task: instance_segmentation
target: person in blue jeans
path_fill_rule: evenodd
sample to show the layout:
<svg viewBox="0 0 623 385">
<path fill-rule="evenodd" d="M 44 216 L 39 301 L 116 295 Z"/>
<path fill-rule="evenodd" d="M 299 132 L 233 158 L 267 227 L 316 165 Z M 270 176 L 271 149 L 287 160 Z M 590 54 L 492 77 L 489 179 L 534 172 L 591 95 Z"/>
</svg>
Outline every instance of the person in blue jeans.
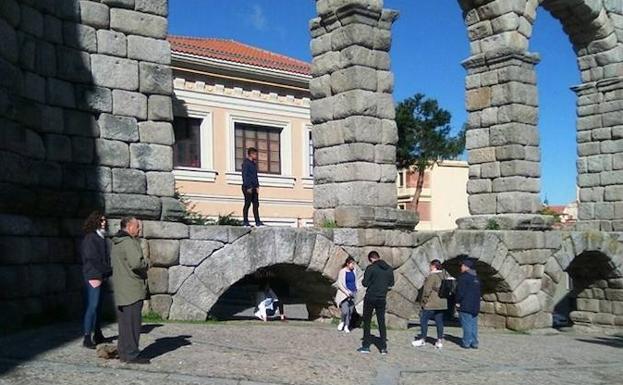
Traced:
<svg viewBox="0 0 623 385">
<path fill-rule="evenodd" d="M 477 349 L 479 345 L 478 336 L 478 315 L 480 310 L 481 288 L 481 284 L 474 267 L 474 261 L 466 256 L 462 256 L 462 261 L 460 267 L 461 273 L 458 278 L 457 285 L 456 299 L 460 322 L 463 330 L 462 347 L 466 349 L 470 348 Z"/>
<path fill-rule="evenodd" d="M 86 306 L 83 321 L 83 329 L 84 335 L 83 342 L 83 346 L 90 349 L 94 349 L 96 345 L 105 341 L 100 325 L 101 319 L 102 300 L 103 286 L 106 280 L 111 276 L 112 272 L 109 249 L 105 238 L 107 225 L 107 219 L 100 211 L 94 211 L 89 216 L 83 225 L 84 237 L 81 243 L 80 251 L 85 288 Z"/>
<path fill-rule="evenodd" d="M 418 347 L 425 346 L 428 329 L 428 323 L 430 319 L 434 319 L 437 331 L 437 340 L 434 346 L 439 349 L 443 348 L 444 328 L 444 314 L 447 309 L 447 300 L 440 297 L 439 293 L 444 277 L 441 262 L 436 259 L 430 262 L 430 273 L 426 278 L 422 289 L 421 302 L 422 310 L 420 320 L 421 332 L 419 337 L 412 342 L 413 346 Z"/>
</svg>

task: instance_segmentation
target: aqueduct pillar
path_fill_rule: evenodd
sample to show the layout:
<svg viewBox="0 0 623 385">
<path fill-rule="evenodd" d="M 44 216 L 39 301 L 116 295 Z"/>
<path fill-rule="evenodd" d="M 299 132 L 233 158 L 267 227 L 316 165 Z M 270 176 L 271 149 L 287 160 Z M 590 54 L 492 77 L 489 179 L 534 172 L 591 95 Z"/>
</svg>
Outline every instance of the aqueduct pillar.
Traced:
<svg viewBox="0 0 623 385">
<path fill-rule="evenodd" d="M 396 174 L 396 154 L 397 130 L 395 122 L 395 108 L 392 95 L 394 78 L 390 70 L 391 27 L 397 16 L 396 12 L 382 9 L 382 1 L 359 0 L 337 2 L 326 0 L 318 0 L 316 4 L 319 17 L 311 21 L 313 63 L 312 67 L 313 79 L 309 84 L 312 96 L 311 113 L 313 142 L 315 149 L 314 194 L 315 221 L 318 226 L 327 221 L 334 221 L 339 227 L 403 227 L 412 228 L 418 223 L 414 213 L 397 210 Z"/>
</svg>

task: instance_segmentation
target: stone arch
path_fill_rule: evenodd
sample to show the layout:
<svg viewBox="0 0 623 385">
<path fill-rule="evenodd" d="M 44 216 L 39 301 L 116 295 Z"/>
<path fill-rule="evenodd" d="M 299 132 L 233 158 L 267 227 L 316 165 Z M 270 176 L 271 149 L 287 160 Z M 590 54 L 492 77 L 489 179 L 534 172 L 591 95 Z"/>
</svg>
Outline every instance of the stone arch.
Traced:
<svg viewBox="0 0 623 385">
<path fill-rule="evenodd" d="M 253 312 L 256 305 L 256 293 L 260 290 L 262 282 L 268 282 L 284 305 L 288 318 L 293 319 L 315 320 L 319 318 L 334 317 L 340 317 L 339 308 L 333 303 L 336 291 L 333 285 L 333 280 L 315 271 L 307 270 L 305 266 L 287 263 L 268 266 L 244 277 L 232 285 L 221 295 L 208 314 L 210 319 L 229 320 L 254 318 Z"/>
<path fill-rule="evenodd" d="M 614 127 L 621 126 L 621 97 L 623 66 L 623 45 L 611 16 L 623 14 L 620 3 L 582 0 L 567 1 L 551 0 L 470 1 L 460 0 L 470 40 L 472 56 L 463 63 L 469 73 L 466 83 L 469 118 L 467 140 L 468 157 L 471 166 L 468 187 L 471 215 L 525 215 L 534 219 L 540 207 L 540 157 L 538 127 L 538 103 L 535 68 L 540 56 L 528 51 L 537 9 L 541 5 L 561 22 L 575 50 L 583 84 L 573 88 L 578 95 L 578 184 L 580 188 L 579 228 L 611 231 L 623 226 L 623 213 L 616 212 L 615 204 L 623 199 L 615 193 L 623 183 L 617 179 L 619 167 L 613 161 L 621 151 L 614 144 L 619 137 Z"/>
<path fill-rule="evenodd" d="M 428 272 L 429 263 L 434 259 L 440 259 L 451 273 L 458 267 L 457 255 L 466 254 L 477 261 L 477 269 L 483 283 L 482 313 L 481 322 L 486 326 L 519 330 L 524 330 L 532 327 L 536 321 L 536 315 L 541 310 L 537 294 L 540 288 L 540 281 L 529 278 L 517 259 L 517 254 L 514 250 L 518 250 L 522 247 L 517 233 L 473 231 L 456 231 L 432 235 L 414 248 L 410 257 L 397 271 L 397 282 L 406 289 L 401 290 L 401 295 L 414 302 Z"/>
<path fill-rule="evenodd" d="M 623 326 L 623 246 L 612 234 L 592 232 L 583 233 L 572 233 L 563 240 L 561 249 L 550 258 L 545 266 L 545 272 L 542 282 L 542 289 L 540 295 L 544 304 L 543 308 L 548 314 L 552 314 L 560 300 L 557 295 L 557 285 L 563 283 L 564 273 L 568 274 L 572 284 L 571 291 L 568 295 L 575 302 L 570 317 L 574 324 L 584 325 Z"/>
<path fill-rule="evenodd" d="M 177 287 L 171 289 L 174 293 L 169 318 L 179 319 L 204 320 L 212 307 L 223 293 L 231 286 L 246 276 L 260 269 L 275 265 L 284 264 L 300 266 L 306 270 L 316 272 L 332 282 L 334 281 L 341 266 L 348 254 L 342 247 L 335 245 L 331 239 L 320 230 L 313 229 L 267 228 L 260 228 L 244 235 L 206 258 L 195 267 L 189 267 Z"/>
<path fill-rule="evenodd" d="M 579 56 L 600 53 L 616 48 L 621 40 L 617 36 L 613 23 L 610 17 L 611 13 L 623 13 L 613 4 L 605 4 L 601 1 L 583 0 L 572 1 L 556 0 L 517 0 L 503 1 L 499 0 L 481 1 L 459 0 L 468 29 L 470 41 L 482 43 L 471 45 L 471 53 L 475 55 L 493 50 L 522 52 L 528 49 L 534 23 L 536 19 L 537 9 L 541 6 L 551 13 L 553 17 L 560 21 L 572 44 Z"/>
</svg>

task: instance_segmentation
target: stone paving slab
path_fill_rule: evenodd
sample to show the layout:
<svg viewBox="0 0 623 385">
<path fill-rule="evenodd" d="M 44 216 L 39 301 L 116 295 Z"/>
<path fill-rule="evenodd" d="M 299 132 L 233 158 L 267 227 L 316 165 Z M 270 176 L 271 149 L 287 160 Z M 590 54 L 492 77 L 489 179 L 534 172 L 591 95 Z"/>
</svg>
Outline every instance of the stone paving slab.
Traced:
<svg viewBox="0 0 623 385">
<path fill-rule="evenodd" d="M 262 385 L 290 384 L 295 385 L 339 385 L 358 384 L 385 385 L 438 384 L 465 385 L 470 384 L 541 385 L 558 384 L 617 385 L 623 383 L 623 337 L 563 333 L 556 335 L 529 335 L 489 330 L 481 331 L 481 348 L 477 350 L 463 350 L 453 342 L 460 332 L 457 328 L 447 328 L 448 341 L 441 351 L 429 346 L 417 349 L 410 346 L 415 330 L 389 332 L 389 355 L 381 356 L 375 349 L 370 355 L 362 355 L 354 351 L 360 345 L 361 329 L 348 334 L 338 333 L 332 325 L 302 322 L 272 322 L 265 324 L 253 320 L 212 324 L 181 324 L 174 323 L 147 325 L 141 339 L 141 346 L 152 359 L 152 365 L 142 366 L 123 364 L 116 360 L 103 360 L 96 357 L 94 352 L 82 348 L 77 324 L 63 324 L 20 333 L 0 338 L 0 385 L 48 385 L 108 384 L 159 385 L 171 384 Z M 105 335 L 116 336 L 116 325 L 105 328 Z"/>
</svg>

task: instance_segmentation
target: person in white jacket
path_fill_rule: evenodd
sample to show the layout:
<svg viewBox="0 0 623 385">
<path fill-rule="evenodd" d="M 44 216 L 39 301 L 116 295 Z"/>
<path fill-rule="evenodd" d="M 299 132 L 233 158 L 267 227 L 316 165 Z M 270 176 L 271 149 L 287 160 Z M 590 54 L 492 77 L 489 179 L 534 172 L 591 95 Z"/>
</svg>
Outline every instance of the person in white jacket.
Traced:
<svg viewBox="0 0 623 385">
<path fill-rule="evenodd" d="M 355 299 L 358 289 L 358 278 L 355 270 L 356 264 L 354 258 L 349 256 L 345 261 L 341 270 L 339 271 L 337 280 L 335 284 L 337 288 L 335 299 L 336 305 L 340 308 L 341 314 L 341 321 L 338 326 L 338 330 L 348 333 L 350 332 L 350 324 L 355 308 Z"/>
<path fill-rule="evenodd" d="M 254 315 L 263 321 L 267 323 L 268 316 L 274 315 L 278 310 L 282 321 L 286 321 L 286 317 L 283 305 L 274 292 L 270 287 L 269 283 L 266 282 L 261 285 L 260 290 L 256 294 L 257 310 Z"/>
</svg>

